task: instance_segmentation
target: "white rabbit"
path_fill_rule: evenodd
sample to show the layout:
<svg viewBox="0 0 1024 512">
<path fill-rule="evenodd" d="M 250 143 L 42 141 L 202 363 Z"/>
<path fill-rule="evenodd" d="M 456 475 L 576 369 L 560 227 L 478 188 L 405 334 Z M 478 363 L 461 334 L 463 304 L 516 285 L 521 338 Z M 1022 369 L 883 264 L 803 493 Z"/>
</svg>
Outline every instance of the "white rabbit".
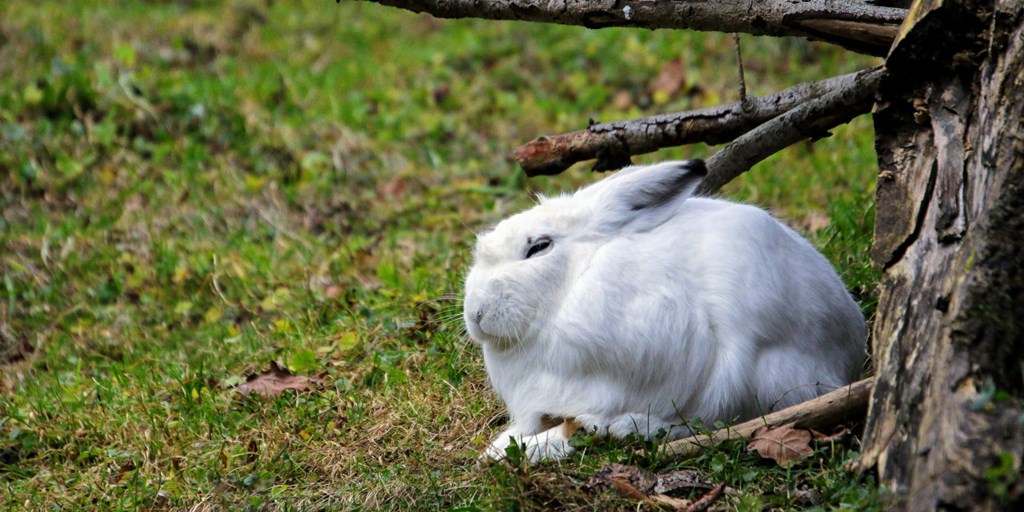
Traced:
<svg viewBox="0 0 1024 512">
<path fill-rule="evenodd" d="M 699 417 L 706 426 L 717 420 L 733 422 L 803 401 L 856 380 L 865 358 L 865 323 L 860 310 L 827 260 L 800 236 L 759 208 L 716 199 L 690 197 L 707 172 L 702 160 L 629 167 L 571 195 L 540 199 L 538 206 L 508 218 L 478 238 L 474 263 L 466 279 L 464 318 L 470 335 L 481 347 L 491 383 L 508 408 L 510 424 L 491 444 L 484 456 L 502 459 L 511 440 L 524 444 L 531 460 L 560 457 L 572 451 L 568 441 L 576 427 L 619 438 L 635 432 L 651 438 L 664 429 L 672 439 L 691 433 L 684 423 Z"/>
</svg>

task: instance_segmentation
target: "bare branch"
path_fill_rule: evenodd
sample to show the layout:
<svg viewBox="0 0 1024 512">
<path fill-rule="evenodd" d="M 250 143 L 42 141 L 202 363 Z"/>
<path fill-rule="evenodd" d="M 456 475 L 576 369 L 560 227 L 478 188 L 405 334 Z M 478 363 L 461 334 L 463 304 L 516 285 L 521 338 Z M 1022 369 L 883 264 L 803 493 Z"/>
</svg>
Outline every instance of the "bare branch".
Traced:
<svg viewBox="0 0 1024 512">
<path fill-rule="evenodd" d="M 727 142 L 792 109 L 835 90 L 844 90 L 861 79 L 862 71 L 824 80 L 798 85 L 768 96 L 748 98 L 746 103 L 740 102 L 692 111 L 660 115 L 648 118 L 610 123 L 593 124 L 588 129 L 554 136 L 538 138 L 516 149 L 513 157 L 529 176 L 558 174 L 577 162 L 598 158 L 595 170 L 608 170 L 628 165 L 630 156 L 648 153 L 663 148 L 698 142 L 717 144 Z"/>
<path fill-rule="evenodd" d="M 813 139 L 828 135 L 828 130 L 871 110 L 876 90 L 882 73 L 881 67 L 859 72 L 855 79 L 818 98 L 814 99 L 775 118 L 742 135 L 707 160 L 708 174 L 697 193 L 710 194 L 749 169 L 754 165 L 780 150 L 804 139 Z"/>
<path fill-rule="evenodd" d="M 847 421 L 862 419 L 866 414 L 869 397 L 875 379 L 871 377 L 777 412 L 753 419 L 743 423 L 716 431 L 708 435 L 697 435 L 670 442 L 665 445 L 666 454 L 689 456 L 729 439 L 748 439 L 760 426 L 775 426 L 792 423 L 799 427 L 817 429 L 829 428 Z"/>
<path fill-rule="evenodd" d="M 853 51 L 879 56 L 885 55 L 907 13 L 906 9 L 876 6 L 862 1 L 805 0 L 798 2 L 786 0 L 697 0 L 662 2 L 635 0 L 409 0 L 369 0 L 377 3 L 444 18 L 475 18 L 532 21 L 584 26 L 589 28 L 624 27 L 683 29 L 724 32 L 739 32 L 757 35 L 802 37 L 829 42 Z"/>
</svg>

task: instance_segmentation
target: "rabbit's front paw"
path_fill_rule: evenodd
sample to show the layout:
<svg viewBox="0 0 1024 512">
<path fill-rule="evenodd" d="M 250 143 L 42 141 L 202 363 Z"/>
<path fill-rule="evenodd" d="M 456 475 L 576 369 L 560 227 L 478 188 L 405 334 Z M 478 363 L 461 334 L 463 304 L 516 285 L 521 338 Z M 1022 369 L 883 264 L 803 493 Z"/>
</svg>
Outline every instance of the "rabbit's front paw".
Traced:
<svg viewBox="0 0 1024 512">
<path fill-rule="evenodd" d="M 524 438 L 525 450 L 527 456 L 531 462 L 536 462 L 542 460 L 554 460 L 559 459 L 573 453 L 574 449 L 569 443 L 569 438 L 564 435 L 561 428 L 557 427 L 555 428 L 530 437 Z"/>
<path fill-rule="evenodd" d="M 565 435 L 561 426 L 537 434 L 520 438 L 508 435 L 500 436 L 494 440 L 480 456 L 479 460 L 483 462 L 505 460 L 508 456 L 507 450 L 514 442 L 531 463 L 546 459 L 551 460 L 558 459 L 572 453 L 574 449 L 569 443 L 569 437 Z"/>
<path fill-rule="evenodd" d="M 505 459 L 507 456 L 506 450 L 511 443 L 513 439 L 511 436 L 506 435 L 504 436 L 500 436 L 491 443 L 478 458 L 482 462 L 497 461 Z"/>
</svg>

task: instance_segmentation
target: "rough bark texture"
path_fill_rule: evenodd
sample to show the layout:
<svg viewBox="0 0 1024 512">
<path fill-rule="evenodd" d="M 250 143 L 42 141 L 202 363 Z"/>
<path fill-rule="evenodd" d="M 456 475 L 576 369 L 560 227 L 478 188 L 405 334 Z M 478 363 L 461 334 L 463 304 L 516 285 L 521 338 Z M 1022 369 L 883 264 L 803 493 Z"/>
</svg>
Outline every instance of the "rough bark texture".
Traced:
<svg viewBox="0 0 1024 512">
<path fill-rule="evenodd" d="M 558 174 L 578 162 L 597 158 L 594 170 L 599 171 L 617 169 L 629 164 L 629 157 L 655 151 L 659 149 L 698 142 L 718 144 L 730 141 L 767 121 L 807 102 L 838 90 L 846 90 L 871 79 L 863 72 L 857 72 L 809 83 L 801 84 L 767 96 L 748 98 L 746 102 L 739 102 L 692 111 L 666 114 L 646 118 L 608 123 L 596 123 L 584 130 L 552 136 L 540 137 L 516 149 L 513 156 L 528 176 Z M 858 114 L 870 111 L 873 87 L 865 97 L 868 101 L 861 102 Z"/>
<path fill-rule="evenodd" d="M 729 439 L 750 438 L 757 429 L 763 426 L 778 426 L 794 422 L 797 427 L 824 430 L 851 421 L 861 421 L 866 411 L 869 395 L 873 385 L 873 378 L 868 378 L 788 408 L 723 429 L 714 432 L 710 435 L 697 435 L 676 440 L 666 444 L 664 448 L 666 453 L 678 456 L 689 456 Z"/>
<path fill-rule="evenodd" d="M 708 175 L 697 190 L 696 194 L 710 194 L 748 170 L 754 165 L 786 147 L 806 139 L 817 139 L 828 135 L 828 130 L 845 123 L 870 110 L 881 73 L 878 68 L 859 72 L 855 80 L 820 97 L 812 100 L 777 117 L 736 139 L 707 160 Z"/>
<path fill-rule="evenodd" d="M 698 0 L 678 1 L 618 0 L 370 0 L 377 3 L 430 14 L 443 18 L 476 18 L 533 21 L 585 26 L 591 28 L 618 27 L 663 28 L 726 32 L 739 32 L 757 35 L 805 37 L 832 43 L 857 52 L 884 56 L 906 14 L 906 9 L 880 6 L 860 1 L 837 2 L 825 0 Z"/>
<path fill-rule="evenodd" d="M 863 467 L 877 469 L 880 482 L 894 490 L 897 507 L 906 510 L 1024 510 L 1024 488 L 1020 473 L 1024 439 L 1024 131 L 1024 1 L 989 2 L 934 0 L 916 3 L 890 56 L 880 87 L 875 117 L 879 165 L 874 260 L 884 268 L 874 339 L 876 380 L 864 442 Z"/>
</svg>

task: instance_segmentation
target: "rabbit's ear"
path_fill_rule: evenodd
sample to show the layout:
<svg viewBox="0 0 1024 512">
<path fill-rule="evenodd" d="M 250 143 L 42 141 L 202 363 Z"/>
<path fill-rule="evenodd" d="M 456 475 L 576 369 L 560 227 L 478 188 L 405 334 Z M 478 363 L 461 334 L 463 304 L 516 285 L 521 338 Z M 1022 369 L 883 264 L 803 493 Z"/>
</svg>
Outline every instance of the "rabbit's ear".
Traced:
<svg viewBox="0 0 1024 512">
<path fill-rule="evenodd" d="M 673 206 L 689 198 L 706 175 L 707 171 L 703 160 L 686 160 L 669 162 L 648 166 L 627 169 L 604 180 L 601 202 L 606 204 L 598 216 L 603 224 L 609 227 L 621 228 L 628 225 L 637 230 L 644 230 L 662 223 L 675 213 Z"/>
</svg>

